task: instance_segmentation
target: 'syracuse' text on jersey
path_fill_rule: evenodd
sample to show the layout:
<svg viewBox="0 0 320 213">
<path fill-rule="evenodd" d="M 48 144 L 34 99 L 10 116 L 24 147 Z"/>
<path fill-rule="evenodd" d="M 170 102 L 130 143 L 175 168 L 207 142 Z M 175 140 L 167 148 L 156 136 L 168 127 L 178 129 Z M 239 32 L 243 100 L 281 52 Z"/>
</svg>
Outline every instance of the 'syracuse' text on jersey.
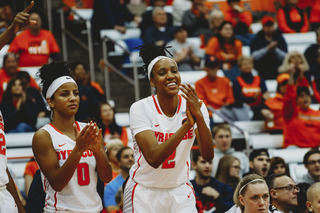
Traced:
<svg viewBox="0 0 320 213">
<path fill-rule="evenodd" d="M 0 186 L 4 186 L 5 185 L 9 182 L 8 177 L 6 171 L 7 166 L 6 149 L 6 143 L 4 129 L 4 122 L 3 117 L 0 110 Z"/>
<path fill-rule="evenodd" d="M 130 111 L 130 127 L 133 138 L 135 164 L 130 168 L 130 177 L 136 182 L 144 186 L 162 188 L 169 188 L 178 186 L 189 181 L 190 153 L 195 137 L 196 124 L 189 130 L 174 152 L 169 157 L 165 162 L 156 169 L 149 165 L 145 159 L 135 139 L 135 135 L 146 130 L 152 130 L 159 144 L 163 143 L 175 133 L 180 128 L 187 117 L 186 112 L 186 100 L 179 95 L 179 103 L 175 115 L 172 117 L 167 117 L 162 111 L 158 102 L 156 95 L 138 101 L 131 106 Z M 209 119 L 208 112 L 204 104 L 201 105 L 201 110 L 208 128 L 209 128 Z"/>
<path fill-rule="evenodd" d="M 68 184 L 59 192 L 54 190 L 50 185 L 47 179 L 42 174 L 44 186 L 44 190 L 46 194 L 45 204 L 44 208 L 45 212 L 68 211 L 75 212 L 100 212 L 102 209 L 102 202 L 96 190 L 97 184 L 96 161 L 93 154 L 90 150 L 86 150 L 83 154 L 79 162 L 78 166 Z M 48 124 L 41 128 L 50 134 L 53 146 L 57 154 L 60 166 L 62 166 L 65 162 L 75 146 L 76 142 L 56 129 L 52 124 Z M 78 130 L 81 131 L 86 124 L 84 123 L 76 122 Z"/>
</svg>

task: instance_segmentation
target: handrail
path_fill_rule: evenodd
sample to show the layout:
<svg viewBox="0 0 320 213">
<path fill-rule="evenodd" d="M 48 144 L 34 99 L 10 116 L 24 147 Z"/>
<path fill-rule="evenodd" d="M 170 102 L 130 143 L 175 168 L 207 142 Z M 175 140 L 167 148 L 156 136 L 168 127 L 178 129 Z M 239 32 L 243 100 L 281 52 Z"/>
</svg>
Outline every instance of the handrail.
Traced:
<svg viewBox="0 0 320 213">
<path fill-rule="evenodd" d="M 109 74 L 108 67 L 112 69 L 112 71 L 113 71 L 124 79 L 128 82 L 134 87 L 135 93 L 135 99 L 136 101 L 140 99 L 139 83 L 138 74 L 138 68 L 135 60 L 132 56 L 132 52 L 131 52 L 126 48 L 121 45 L 116 41 L 105 35 L 102 39 L 102 43 L 103 59 L 105 65 L 104 66 L 105 81 L 106 93 L 106 99 L 109 100 L 111 99 L 110 88 L 110 79 Z M 110 62 L 108 61 L 107 52 L 107 44 L 106 46 L 107 41 L 111 41 L 113 44 L 118 46 L 127 54 L 128 54 L 131 60 L 133 67 L 133 79 L 124 74 L 118 69 Z"/>
<path fill-rule="evenodd" d="M 207 109 L 212 112 L 219 116 L 221 118 L 225 121 L 230 125 L 234 127 L 241 132 L 244 136 L 246 147 L 246 155 L 249 156 L 251 150 L 250 137 L 248 131 L 244 130 L 237 125 L 230 119 L 221 113 L 210 106 L 207 106 Z"/>
</svg>

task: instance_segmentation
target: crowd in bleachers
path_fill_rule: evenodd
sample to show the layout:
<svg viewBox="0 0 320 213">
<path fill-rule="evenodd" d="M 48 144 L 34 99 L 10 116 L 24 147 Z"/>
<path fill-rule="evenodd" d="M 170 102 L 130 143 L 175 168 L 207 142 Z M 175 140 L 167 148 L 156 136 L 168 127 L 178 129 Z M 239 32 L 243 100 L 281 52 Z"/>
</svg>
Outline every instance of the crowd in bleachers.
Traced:
<svg viewBox="0 0 320 213">
<path fill-rule="evenodd" d="M 195 149 L 192 153 L 192 182 L 197 200 L 197 211 L 212 210 L 223 212 L 238 207 L 242 209 L 248 208 L 245 203 L 232 197 L 234 192 L 241 194 L 237 185 L 244 176 L 250 174 L 258 174 L 266 180 L 272 200 L 269 205 L 282 211 L 302 212 L 310 207 L 313 201 L 306 197 L 308 187 L 320 181 L 320 154 L 319 150 L 320 126 L 320 109 L 312 109 L 311 104 L 320 104 L 320 0 L 291 0 L 253 1 L 229 0 L 224 1 L 188 0 L 125 0 L 121 1 L 105 0 L 78 1 L 62 0 L 66 11 L 71 8 L 93 8 L 92 22 L 93 42 L 101 43 L 100 31 L 104 29 L 112 30 L 123 34 L 131 28 L 139 29 L 140 38 L 126 39 L 127 46 L 131 51 L 133 46 L 143 43 L 152 43 L 161 47 L 169 46 L 170 55 L 176 61 L 183 80 L 184 73 L 192 73 L 192 81 L 199 97 L 204 103 L 233 121 L 264 121 L 265 138 L 273 135 L 284 136 L 280 146 L 272 147 L 285 152 L 280 156 L 266 144 L 259 145 L 265 149 L 253 150 L 249 157 L 232 147 L 233 130 L 210 110 L 210 125 L 215 145 L 215 156 L 213 162 L 206 162 Z M 61 60 L 60 49 L 52 33 L 42 28 L 40 14 L 31 12 L 30 19 L 38 22 L 15 37 L 7 46 L 0 72 L 0 107 L 5 123 L 5 132 L 9 134 L 28 132 L 34 133 L 42 124 L 40 118 L 46 118 L 43 124 L 48 123 L 51 115 L 47 105 L 40 93 L 39 83 L 33 77 L 26 67 L 39 67 L 52 61 Z M 105 92 L 99 83 L 92 81 L 85 64 L 73 58 L 71 68 L 79 89 L 80 103 L 75 119 L 81 121 L 95 120 L 103 132 L 104 142 L 113 172 L 113 181 L 105 186 L 103 203 L 106 212 L 122 212 L 122 202 L 121 185 L 126 178 L 133 159 L 131 155 L 132 137 L 127 122 L 122 126 L 116 123 L 116 106 L 105 101 Z M 19 189 L 23 192 L 20 199 L 27 199 L 31 182 L 38 168 L 36 162 L 32 158 L 26 165 L 24 176 L 25 189 Z M 4 31 L 13 19 L 10 3 L 0 3 L 0 32 Z M 287 202 L 281 200 L 276 192 L 283 189 L 291 193 L 298 198 Z M 302 42 L 302 48 L 297 49 L 287 38 L 289 33 Z M 304 157 L 291 162 L 286 158 L 296 152 L 301 152 Z M 304 40 L 304 33 L 315 33 L 316 40 Z M 71 23 L 75 15 L 69 12 L 67 18 Z M 267 82 L 273 82 L 274 88 L 268 88 Z M 261 180 L 257 176 L 249 177 Z M 277 177 L 273 174 L 284 174 Z M 255 148 L 252 143 L 250 148 Z"/>
</svg>

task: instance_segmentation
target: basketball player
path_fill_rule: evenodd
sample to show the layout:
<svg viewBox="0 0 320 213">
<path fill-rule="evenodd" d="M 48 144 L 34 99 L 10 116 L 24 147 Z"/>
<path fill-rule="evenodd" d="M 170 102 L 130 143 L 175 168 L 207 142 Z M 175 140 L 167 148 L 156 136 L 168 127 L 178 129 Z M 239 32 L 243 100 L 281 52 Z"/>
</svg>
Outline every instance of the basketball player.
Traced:
<svg viewBox="0 0 320 213">
<path fill-rule="evenodd" d="M 5 124 L 0 110 L 0 195 L 1 199 L 0 206 L 0 212 L 3 213 L 25 212 L 24 208 L 18 196 L 14 182 L 7 168 L 6 147 L 6 143 L 4 129 Z M 29 24 L 29 15 L 28 13 L 35 3 L 32 1 L 29 6 L 25 8 L 22 12 L 19 12 L 15 17 L 12 23 L 0 36 L 0 49 L 10 40 L 13 35 L 19 31 L 25 29 Z"/>
<path fill-rule="evenodd" d="M 44 212 L 62 212 L 66 211 L 75 212 L 100 212 L 103 208 L 101 199 L 96 190 L 98 176 L 104 182 L 109 182 L 112 177 L 112 170 L 104 149 L 101 131 L 94 122 L 86 123 L 75 122 L 75 115 L 79 106 L 79 93 L 77 84 L 71 76 L 71 71 L 66 62 L 53 62 L 42 67 L 39 72 L 42 82 L 42 94 L 46 99 L 49 107 L 52 112 L 52 122 L 46 125 L 36 132 L 33 138 L 32 148 L 34 153 L 35 158 L 44 177 L 43 180 L 44 190 L 46 194 Z"/>
<path fill-rule="evenodd" d="M 182 85 L 176 62 L 172 59 L 166 56 L 166 49 L 149 44 L 140 47 L 140 54 L 145 64 L 150 85 L 155 88 L 157 94 L 138 101 L 131 106 L 130 111 L 130 128 L 133 136 L 135 164 L 130 168 L 130 177 L 126 184 L 124 192 L 124 213 L 135 212 L 143 213 L 158 212 L 197 212 L 195 203 L 196 201 L 192 186 L 189 182 L 188 176 L 190 163 L 189 157 L 191 148 L 196 136 L 202 157 L 208 161 L 211 161 L 213 157 L 213 143 L 211 134 L 209 128 L 209 119 L 208 112 L 205 105 L 200 103 L 195 90 L 189 85 Z M 180 88 L 183 94 L 178 95 Z"/>
</svg>

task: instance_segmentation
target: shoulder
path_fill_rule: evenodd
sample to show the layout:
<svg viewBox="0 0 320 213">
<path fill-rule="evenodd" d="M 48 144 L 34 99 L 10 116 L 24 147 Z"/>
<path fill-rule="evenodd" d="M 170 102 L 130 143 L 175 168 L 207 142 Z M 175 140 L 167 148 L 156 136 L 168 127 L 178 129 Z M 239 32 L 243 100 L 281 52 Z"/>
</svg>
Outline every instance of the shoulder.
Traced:
<svg viewBox="0 0 320 213">
<path fill-rule="evenodd" d="M 235 40 L 235 46 L 242 46 L 242 42 L 240 40 L 236 39 Z"/>
<path fill-rule="evenodd" d="M 43 127 L 44 128 L 42 128 L 35 132 L 35 133 L 32 140 L 32 145 L 33 149 L 34 147 L 43 146 L 46 144 L 50 143 L 52 144 L 51 136 L 50 135 L 48 131 Z"/>
</svg>

